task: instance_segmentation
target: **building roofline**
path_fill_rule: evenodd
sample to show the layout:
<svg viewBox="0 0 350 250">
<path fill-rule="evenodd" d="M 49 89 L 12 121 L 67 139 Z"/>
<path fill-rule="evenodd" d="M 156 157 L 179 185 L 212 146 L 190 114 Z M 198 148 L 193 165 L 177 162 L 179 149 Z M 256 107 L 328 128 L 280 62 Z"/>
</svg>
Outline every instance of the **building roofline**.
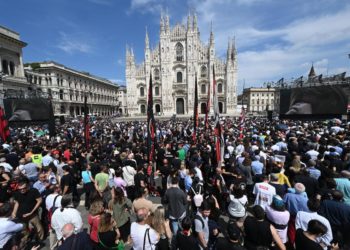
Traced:
<svg viewBox="0 0 350 250">
<path fill-rule="evenodd" d="M 106 84 L 110 85 L 114 87 L 118 87 L 119 89 L 119 85 L 114 83 L 111 81 L 107 79 L 97 76 L 93 75 L 88 72 L 80 71 L 70 68 L 62 64 L 58 63 L 54 61 L 45 61 L 41 62 L 37 62 L 40 64 L 40 68 L 37 69 L 42 69 L 46 68 L 53 67 L 63 70 L 69 71 L 72 73 L 83 75 L 85 77 L 89 78 L 93 80 L 96 80 L 104 82 Z"/>
</svg>

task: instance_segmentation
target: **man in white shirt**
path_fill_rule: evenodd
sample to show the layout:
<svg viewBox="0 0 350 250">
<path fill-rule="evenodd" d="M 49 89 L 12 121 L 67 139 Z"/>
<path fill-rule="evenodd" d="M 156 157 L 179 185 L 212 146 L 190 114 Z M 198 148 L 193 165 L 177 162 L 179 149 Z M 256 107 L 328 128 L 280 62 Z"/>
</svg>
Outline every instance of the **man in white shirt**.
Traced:
<svg viewBox="0 0 350 250">
<path fill-rule="evenodd" d="M 62 230 L 63 226 L 70 223 L 74 225 L 74 230 L 76 233 L 80 231 L 81 231 L 83 224 L 82 218 L 80 212 L 73 207 L 72 204 L 72 199 L 70 195 L 65 195 L 67 196 L 62 197 L 61 203 L 61 207 L 60 209 L 56 209 L 52 216 L 51 222 L 51 226 L 54 230 L 58 241 L 62 240 Z"/>
<path fill-rule="evenodd" d="M 319 154 L 320 153 L 313 148 L 315 147 L 311 147 L 311 149 L 305 153 L 313 160 L 316 161 Z"/>
<path fill-rule="evenodd" d="M 317 237 L 315 241 L 320 242 L 324 249 L 327 249 L 327 246 L 331 246 L 331 242 L 333 239 L 332 230 L 329 221 L 324 217 L 318 214 L 317 212 L 320 206 L 320 201 L 315 198 L 313 198 L 308 200 L 307 205 L 310 211 L 311 212 L 299 211 L 296 216 L 295 223 L 296 229 L 300 228 L 305 231 L 307 230 L 308 224 L 310 220 L 317 220 L 327 227 L 327 233 L 320 237 Z"/>
<path fill-rule="evenodd" d="M 268 183 L 269 181 L 268 177 L 265 175 L 263 175 L 263 182 L 257 183 L 256 183 L 253 190 L 253 193 L 256 197 L 254 205 L 259 205 L 265 209 L 265 207 L 271 204 L 272 200 L 274 195 L 276 195 L 276 191 L 275 187 L 274 187 Z"/>
<path fill-rule="evenodd" d="M 136 250 L 141 250 L 146 249 L 151 250 L 155 250 L 160 237 L 158 233 L 147 224 L 146 223 L 149 214 L 149 210 L 145 208 L 140 208 L 142 209 L 137 210 L 136 218 L 136 222 L 131 223 L 130 235 L 133 243 L 133 249 Z"/>
<path fill-rule="evenodd" d="M 48 151 L 46 155 L 42 158 L 42 166 L 45 167 L 46 167 L 54 160 L 51 155 L 51 151 Z"/>
<path fill-rule="evenodd" d="M 53 188 L 54 192 L 46 197 L 45 202 L 46 208 L 48 211 L 52 208 L 54 204 L 53 203 L 55 199 L 55 207 L 57 208 L 61 208 L 61 203 L 62 197 L 60 187 L 59 185 L 55 185 Z"/>
</svg>

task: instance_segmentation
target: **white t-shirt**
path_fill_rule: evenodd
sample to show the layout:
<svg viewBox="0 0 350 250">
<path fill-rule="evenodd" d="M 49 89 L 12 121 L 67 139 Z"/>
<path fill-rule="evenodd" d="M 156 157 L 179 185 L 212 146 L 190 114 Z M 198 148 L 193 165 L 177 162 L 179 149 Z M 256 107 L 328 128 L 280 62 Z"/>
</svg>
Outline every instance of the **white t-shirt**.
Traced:
<svg viewBox="0 0 350 250">
<path fill-rule="evenodd" d="M 51 222 L 51 226 L 55 231 L 58 240 L 59 240 L 63 237 L 61 231 L 64 225 L 71 223 L 73 224 L 75 229 L 73 230 L 76 232 L 80 232 L 83 226 L 83 223 L 81 215 L 79 211 L 73 208 L 64 208 L 62 212 L 61 209 L 56 209 L 52 216 Z"/>
<path fill-rule="evenodd" d="M 137 172 L 136 171 L 133 167 L 129 166 L 124 166 L 122 170 L 123 170 L 123 178 L 127 184 L 127 186 L 133 186 L 134 184 L 134 176 L 135 176 Z"/>
<path fill-rule="evenodd" d="M 49 211 L 53 206 L 54 199 L 55 199 L 58 194 L 54 193 L 52 194 L 51 194 L 47 196 L 45 201 L 46 207 L 47 210 Z M 59 198 L 58 196 L 55 202 L 55 207 L 60 208 L 61 208 L 61 205 L 62 195 L 59 195 Z"/>
<path fill-rule="evenodd" d="M 131 225 L 130 234 L 133 244 L 133 249 L 136 250 L 141 250 L 145 249 L 149 250 L 153 250 L 157 247 L 155 245 L 158 243 L 159 239 L 158 240 L 158 235 L 155 230 L 153 230 L 150 226 L 146 224 L 144 225 L 140 225 L 139 223 L 133 222 Z M 149 228 L 149 239 L 147 235 L 146 237 L 145 244 L 145 248 L 143 248 L 145 235 L 147 228 Z"/>
<path fill-rule="evenodd" d="M 265 209 L 265 207 L 271 204 L 272 200 L 274 195 L 276 195 L 276 188 L 271 185 L 265 182 L 260 182 L 262 183 L 256 183 L 254 187 L 253 194 L 257 195 L 256 196 L 256 199 L 254 205 L 259 205 Z"/>
</svg>

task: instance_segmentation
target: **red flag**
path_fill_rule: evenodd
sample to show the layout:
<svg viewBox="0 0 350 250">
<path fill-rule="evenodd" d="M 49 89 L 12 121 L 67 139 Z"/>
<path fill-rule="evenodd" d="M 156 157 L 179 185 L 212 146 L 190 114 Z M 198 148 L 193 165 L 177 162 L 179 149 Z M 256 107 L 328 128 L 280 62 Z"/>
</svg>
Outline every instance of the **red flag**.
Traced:
<svg viewBox="0 0 350 250">
<path fill-rule="evenodd" d="M 155 134 L 155 130 L 156 130 L 155 126 L 155 122 L 153 110 L 153 92 L 152 77 L 152 73 L 150 76 L 150 80 L 148 92 L 148 97 L 147 118 L 147 143 L 148 161 L 149 165 L 147 171 L 148 175 L 151 175 L 152 171 L 152 168 L 151 163 L 153 162 L 153 158 L 155 149 L 155 138 L 156 140 Z"/>
<path fill-rule="evenodd" d="M 194 123 L 194 128 L 192 138 L 193 136 L 193 141 L 195 144 L 197 140 L 197 136 L 198 120 L 198 95 L 197 78 L 197 74 L 195 77 L 195 92 L 194 109 L 194 117 L 193 115 Z"/>
<path fill-rule="evenodd" d="M 2 107 L 0 107 L 0 136 L 3 142 L 5 142 L 9 136 L 10 134 L 10 132 L 8 128 L 8 121 L 6 120 L 4 111 Z"/>
<path fill-rule="evenodd" d="M 208 129 L 209 127 L 209 122 L 208 118 L 210 111 L 210 80 L 209 82 L 208 93 L 206 107 L 205 122 L 205 129 Z"/>
<path fill-rule="evenodd" d="M 239 137 L 241 140 L 244 136 L 243 133 L 245 125 L 245 110 L 243 106 L 242 107 L 240 118 L 240 133 Z"/>
</svg>

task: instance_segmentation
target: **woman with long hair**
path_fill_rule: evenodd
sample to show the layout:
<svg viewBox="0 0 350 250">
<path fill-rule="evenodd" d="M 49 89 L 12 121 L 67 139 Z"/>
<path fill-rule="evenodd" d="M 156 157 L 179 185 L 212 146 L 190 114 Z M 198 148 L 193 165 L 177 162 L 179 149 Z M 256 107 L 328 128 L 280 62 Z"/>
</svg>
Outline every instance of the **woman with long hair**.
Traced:
<svg viewBox="0 0 350 250">
<path fill-rule="evenodd" d="M 127 242 L 129 238 L 130 234 L 130 225 L 131 227 L 130 218 L 130 212 L 132 207 L 132 203 L 126 196 L 125 198 L 124 191 L 119 187 L 113 187 L 112 191 L 114 192 L 113 198 L 109 203 L 109 208 L 113 213 L 113 217 L 116 222 L 116 225 L 119 230 L 120 234 L 120 238 L 125 242 Z"/>
<path fill-rule="evenodd" d="M 157 250 L 169 250 L 170 246 L 169 242 L 171 241 L 172 235 L 171 228 L 170 230 L 169 220 L 165 219 L 165 210 L 163 206 L 158 206 L 153 213 L 152 221 L 151 225 L 154 230 L 160 235 L 160 238 L 157 244 Z"/>
<path fill-rule="evenodd" d="M 108 212 L 104 212 L 100 217 L 100 222 L 98 228 L 98 242 L 97 249 L 100 250 L 113 249 L 117 249 L 117 247 L 119 243 L 120 234 L 115 221 L 113 218 L 112 214 Z"/>
<path fill-rule="evenodd" d="M 98 244 L 98 228 L 100 221 L 100 217 L 103 212 L 104 212 L 104 208 L 102 200 L 98 201 L 96 201 L 91 204 L 88 217 L 88 222 L 90 226 L 90 239 L 91 239 L 93 243 Z"/>
</svg>

